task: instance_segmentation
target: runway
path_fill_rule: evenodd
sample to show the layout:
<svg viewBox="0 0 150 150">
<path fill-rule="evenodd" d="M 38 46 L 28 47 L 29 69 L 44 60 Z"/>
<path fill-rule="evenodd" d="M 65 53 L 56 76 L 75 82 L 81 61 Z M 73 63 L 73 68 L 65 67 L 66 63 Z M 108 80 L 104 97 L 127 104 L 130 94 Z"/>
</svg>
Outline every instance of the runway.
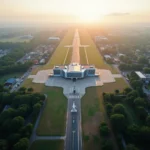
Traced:
<svg viewBox="0 0 150 150">
<path fill-rule="evenodd" d="M 67 118 L 68 116 L 67 120 L 66 135 L 65 150 L 81 150 L 82 148 L 82 144 L 81 127 L 81 117 L 80 98 L 76 98 L 77 97 L 79 97 L 77 93 L 75 97 L 75 98 L 71 98 L 68 99 L 68 105 Z M 76 106 L 77 112 L 71 112 L 72 107 L 73 103 L 74 102 Z M 71 95 L 75 95 L 74 94 L 70 94 L 70 96 L 70 97 L 74 97 L 72 96 Z"/>
</svg>

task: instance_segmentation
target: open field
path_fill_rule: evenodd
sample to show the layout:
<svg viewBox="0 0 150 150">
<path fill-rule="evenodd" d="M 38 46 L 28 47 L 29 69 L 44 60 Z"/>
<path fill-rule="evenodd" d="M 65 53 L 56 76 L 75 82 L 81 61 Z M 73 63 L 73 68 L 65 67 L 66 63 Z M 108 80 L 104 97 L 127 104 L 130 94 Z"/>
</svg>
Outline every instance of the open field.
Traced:
<svg viewBox="0 0 150 150">
<path fill-rule="evenodd" d="M 64 141 L 60 140 L 59 141 L 45 140 L 39 140 L 34 142 L 33 142 L 32 146 L 31 144 L 30 150 L 63 150 L 64 148 Z"/>
<path fill-rule="evenodd" d="M 86 55 L 85 54 L 84 47 L 80 47 L 80 63 L 83 64 L 87 64 Z"/>
<path fill-rule="evenodd" d="M 93 87 L 87 88 L 86 93 L 82 99 L 81 103 L 82 119 L 83 140 L 84 150 L 92 150 L 90 149 L 98 150 L 100 149 L 99 145 L 99 140 L 95 140 L 99 138 L 99 134 L 98 128 L 100 124 L 100 122 L 104 121 L 108 122 L 107 116 L 103 102 L 103 98 L 102 93 L 105 92 L 114 92 L 116 89 L 123 90 L 127 85 L 123 79 L 116 79 L 116 82 L 112 83 L 109 83 L 105 84 L 101 87 Z M 94 142 L 98 141 L 97 143 Z"/>
<path fill-rule="evenodd" d="M 112 71 L 113 73 L 117 73 L 117 70 L 110 65 L 106 64 L 103 59 L 96 47 L 96 46 L 90 36 L 86 30 L 82 29 L 83 30 L 79 30 L 80 37 L 81 43 L 81 45 L 89 45 L 89 47 L 86 47 L 86 50 L 88 58 L 89 64 L 94 65 L 98 68 L 101 69 L 108 69 Z M 84 59 L 85 55 L 83 58 L 83 53 L 81 58 L 80 56 L 80 58 L 82 63 L 85 64 L 87 63 L 85 57 Z"/>
<path fill-rule="evenodd" d="M 5 83 L 7 79 L 17 77 L 15 78 L 20 78 L 18 77 L 22 76 L 23 73 L 15 73 L 11 74 L 8 74 L 4 76 L 0 76 L 0 84 L 4 84 Z"/>
<path fill-rule="evenodd" d="M 11 38 L 0 38 L 0 42 L 14 42 L 12 43 L 21 42 L 30 42 L 30 39 L 23 39 L 22 37 L 22 39 L 19 37 L 15 37 Z"/>
<path fill-rule="evenodd" d="M 27 79 L 24 84 L 23 86 L 26 87 L 32 87 L 34 90 L 34 92 L 40 92 L 46 94 L 47 94 L 48 98 L 47 99 L 46 105 L 41 118 L 40 121 L 39 125 L 37 129 L 37 134 L 40 135 L 64 135 L 65 129 L 66 116 L 67 106 L 67 100 L 65 96 L 64 96 L 61 88 L 51 87 L 47 87 L 43 84 L 40 84 L 32 83 L 32 81 L 31 79 Z"/>
</svg>

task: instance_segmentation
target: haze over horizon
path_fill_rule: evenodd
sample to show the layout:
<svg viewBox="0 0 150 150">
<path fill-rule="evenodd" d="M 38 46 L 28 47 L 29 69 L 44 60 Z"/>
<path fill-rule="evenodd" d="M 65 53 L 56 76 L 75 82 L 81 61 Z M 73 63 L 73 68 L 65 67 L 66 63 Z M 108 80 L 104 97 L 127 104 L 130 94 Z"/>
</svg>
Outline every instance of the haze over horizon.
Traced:
<svg viewBox="0 0 150 150">
<path fill-rule="evenodd" d="M 5 24 L 10 23 L 10 24 L 21 23 L 38 23 L 42 24 L 55 23 L 91 23 L 95 22 L 104 23 L 140 23 L 140 22 L 144 23 L 148 23 L 150 22 L 149 17 L 150 19 L 150 1 L 148 0 L 104 0 L 106 1 L 98 0 L 84 0 L 80 1 L 80 0 L 75 1 L 71 0 L 62 0 L 64 1 L 56 0 L 21 0 L 0 0 L 0 22 L 1 24 Z"/>
</svg>

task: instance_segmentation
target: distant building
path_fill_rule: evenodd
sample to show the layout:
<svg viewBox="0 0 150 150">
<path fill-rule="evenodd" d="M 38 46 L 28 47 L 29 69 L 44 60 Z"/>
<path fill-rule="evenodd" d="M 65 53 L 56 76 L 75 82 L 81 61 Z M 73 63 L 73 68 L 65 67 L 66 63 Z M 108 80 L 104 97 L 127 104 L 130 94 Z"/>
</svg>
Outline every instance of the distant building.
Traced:
<svg viewBox="0 0 150 150">
<path fill-rule="evenodd" d="M 4 86 L 12 86 L 16 83 L 16 79 L 15 78 L 11 78 L 9 79 L 5 82 Z"/>
<path fill-rule="evenodd" d="M 127 56 L 125 54 L 119 53 L 118 55 L 119 57 L 123 56 Z"/>
<path fill-rule="evenodd" d="M 71 64 L 67 66 L 55 66 L 53 69 L 53 74 L 54 76 L 58 76 L 66 78 L 75 79 L 84 78 L 90 76 L 98 76 L 95 73 L 95 67 L 91 65 L 84 65 L 84 66 L 77 63 L 72 63 L 74 64 Z"/>
<path fill-rule="evenodd" d="M 139 71 L 135 71 L 136 75 L 143 81 L 146 81 L 146 77 L 143 73 Z"/>
<path fill-rule="evenodd" d="M 48 40 L 58 40 L 59 42 L 60 38 L 58 37 L 49 37 Z"/>
<path fill-rule="evenodd" d="M 95 36 L 95 42 L 104 41 L 108 41 L 108 38 L 107 38 L 103 36 Z"/>
<path fill-rule="evenodd" d="M 109 60 L 113 58 L 109 55 L 104 55 L 105 60 Z"/>
<path fill-rule="evenodd" d="M 20 36 L 21 39 L 33 39 L 33 36 L 30 34 L 26 35 Z"/>
<path fill-rule="evenodd" d="M 44 64 L 46 62 L 45 59 L 41 59 L 40 62 L 40 64 Z"/>
</svg>

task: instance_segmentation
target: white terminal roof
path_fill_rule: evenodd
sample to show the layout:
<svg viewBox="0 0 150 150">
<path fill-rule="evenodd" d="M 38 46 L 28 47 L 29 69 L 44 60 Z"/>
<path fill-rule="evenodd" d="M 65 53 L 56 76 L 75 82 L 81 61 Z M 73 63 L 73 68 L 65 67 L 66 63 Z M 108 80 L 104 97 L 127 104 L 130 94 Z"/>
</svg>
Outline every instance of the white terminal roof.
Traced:
<svg viewBox="0 0 150 150">
<path fill-rule="evenodd" d="M 142 79 L 146 79 L 145 75 L 138 71 L 134 72 Z"/>
<path fill-rule="evenodd" d="M 74 63 L 68 66 L 68 72 L 80 72 L 81 70 L 81 65 Z"/>
</svg>

